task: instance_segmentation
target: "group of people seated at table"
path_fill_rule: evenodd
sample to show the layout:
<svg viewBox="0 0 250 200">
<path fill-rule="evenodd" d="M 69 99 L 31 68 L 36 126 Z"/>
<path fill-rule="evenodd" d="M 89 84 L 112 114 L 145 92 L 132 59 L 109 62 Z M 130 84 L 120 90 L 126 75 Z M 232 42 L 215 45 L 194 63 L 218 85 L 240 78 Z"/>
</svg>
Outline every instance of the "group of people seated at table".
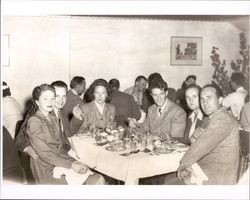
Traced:
<svg viewBox="0 0 250 200">
<path fill-rule="evenodd" d="M 160 176 L 157 184 L 190 184 L 191 177 L 195 175 L 192 166 L 197 163 L 208 179 L 202 184 L 213 184 L 217 185 L 236 184 L 238 180 L 238 168 L 240 156 L 239 128 L 250 131 L 249 102 L 245 103 L 248 93 L 243 87 L 244 83 L 244 75 L 237 73 L 232 74 L 231 81 L 232 88 L 236 91 L 224 98 L 221 90 L 216 84 L 207 84 L 201 88 L 195 82 L 197 77 L 193 75 L 187 77 L 184 87 L 176 93 L 173 88 L 169 88 L 167 83 L 159 73 L 153 73 L 147 78 L 141 75 L 136 78 L 134 86 L 129 88 L 123 92 L 119 90 L 120 86 L 119 80 L 113 78 L 108 82 L 103 79 L 96 79 L 86 91 L 85 77 L 76 76 L 70 81 L 70 91 L 65 82 L 58 80 L 50 84 L 42 84 L 34 88 L 32 94 L 32 101 L 23 118 L 19 117 L 15 120 L 8 118 L 8 108 L 17 103 L 10 94 L 10 89 L 4 81 L 3 86 L 3 123 L 4 127 L 3 135 L 15 141 L 9 142 L 8 151 L 4 150 L 3 170 L 4 180 L 17 180 L 16 172 L 20 163 L 15 153 L 15 167 L 11 160 L 5 161 L 9 154 L 16 149 L 20 152 L 30 155 L 30 167 L 35 184 L 68 184 L 64 175 L 56 179 L 54 175 L 56 167 L 71 170 L 79 174 L 85 174 L 88 170 L 93 171 L 82 184 L 105 184 L 108 178 L 68 154 L 72 147 L 71 137 L 84 132 L 90 125 L 104 129 L 109 122 L 115 121 L 118 125 L 131 128 L 145 134 L 149 133 L 165 140 L 174 139 L 190 146 L 182 158 L 179 166 L 174 176 L 167 174 Z M 10 98 L 13 104 L 8 103 Z M 15 112 L 20 114 L 21 110 Z M 14 131 L 11 127 L 15 126 Z"/>
</svg>

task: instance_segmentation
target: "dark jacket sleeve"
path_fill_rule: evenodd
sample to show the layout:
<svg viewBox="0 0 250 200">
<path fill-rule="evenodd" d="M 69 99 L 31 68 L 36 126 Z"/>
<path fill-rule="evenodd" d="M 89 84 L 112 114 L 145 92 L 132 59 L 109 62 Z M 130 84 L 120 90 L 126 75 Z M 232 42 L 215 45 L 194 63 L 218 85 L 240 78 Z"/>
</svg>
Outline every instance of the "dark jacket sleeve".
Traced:
<svg viewBox="0 0 250 200">
<path fill-rule="evenodd" d="M 73 117 L 70 122 L 70 132 L 71 136 L 76 135 L 74 134 L 78 134 L 77 133 L 81 127 L 82 123 L 83 125 L 83 120 L 80 120 L 74 117 Z"/>
<path fill-rule="evenodd" d="M 130 99 L 130 104 L 133 117 L 132 115 L 132 117 L 136 119 L 137 120 L 139 120 L 141 116 L 141 113 L 139 107 L 136 103 L 133 97 L 131 95 L 129 99 Z"/>
<path fill-rule="evenodd" d="M 21 127 L 20 128 L 17 133 L 15 138 L 14 141 L 15 146 L 18 151 L 23 152 L 26 147 L 30 146 L 30 143 L 28 139 L 26 130 L 27 126 L 27 122 L 29 118 L 26 118 L 22 123 Z"/>
</svg>

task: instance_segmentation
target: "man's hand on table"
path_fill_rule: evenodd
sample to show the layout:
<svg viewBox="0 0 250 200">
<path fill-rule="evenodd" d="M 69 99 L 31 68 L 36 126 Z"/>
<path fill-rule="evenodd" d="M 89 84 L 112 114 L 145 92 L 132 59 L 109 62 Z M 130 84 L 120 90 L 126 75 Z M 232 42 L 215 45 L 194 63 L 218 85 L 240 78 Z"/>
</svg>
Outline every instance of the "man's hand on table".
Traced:
<svg viewBox="0 0 250 200">
<path fill-rule="evenodd" d="M 87 172 L 88 170 L 88 166 L 87 166 L 84 164 L 78 161 L 76 161 L 72 163 L 72 169 L 78 173 L 83 174 Z"/>
</svg>

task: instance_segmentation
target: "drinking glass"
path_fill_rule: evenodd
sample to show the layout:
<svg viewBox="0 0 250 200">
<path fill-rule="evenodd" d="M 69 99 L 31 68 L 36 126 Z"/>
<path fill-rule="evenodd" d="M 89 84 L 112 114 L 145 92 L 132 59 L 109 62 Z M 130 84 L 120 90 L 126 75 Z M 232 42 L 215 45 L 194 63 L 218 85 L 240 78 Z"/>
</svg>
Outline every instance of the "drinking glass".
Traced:
<svg viewBox="0 0 250 200">
<path fill-rule="evenodd" d="M 142 148 L 144 148 L 144 150 L 147 146 L 147 136 L 143 134 L 140 135 L 140 140 Z"/>
<path fill-rule="evenodd" d="M 89 126 L 89 130 L 91 134 L 91 138 L 92 136 L 94 138 L 96 134 L 96 129 L 95 124 L 90 124 Z"/>
</svg>

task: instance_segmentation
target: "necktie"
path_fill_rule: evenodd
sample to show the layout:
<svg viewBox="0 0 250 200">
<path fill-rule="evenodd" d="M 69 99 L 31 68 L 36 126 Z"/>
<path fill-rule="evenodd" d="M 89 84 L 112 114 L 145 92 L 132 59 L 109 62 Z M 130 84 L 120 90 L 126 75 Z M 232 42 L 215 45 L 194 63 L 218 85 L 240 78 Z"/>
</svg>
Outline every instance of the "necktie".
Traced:
<svg viewBox="0 0 250 200">
<path fill-rule="evenodd" d="M 63 129 L 61 117 L 60 112 L 59 110 L 58 115 L 58 120 L 59 128 L 60 136 L 62 143 L 64 149 L 68 151 L 70 148 L 69 144 L 67 140 L 67 138 L 65 134 L 65 131 Z"/>
<path fill-rule="evenodd" d="M 163 108 L 159 108 L 159 111 L 158 109 L 160 116 L 162 114 L 162 110 L 161 109 Z"/>
</svg>

